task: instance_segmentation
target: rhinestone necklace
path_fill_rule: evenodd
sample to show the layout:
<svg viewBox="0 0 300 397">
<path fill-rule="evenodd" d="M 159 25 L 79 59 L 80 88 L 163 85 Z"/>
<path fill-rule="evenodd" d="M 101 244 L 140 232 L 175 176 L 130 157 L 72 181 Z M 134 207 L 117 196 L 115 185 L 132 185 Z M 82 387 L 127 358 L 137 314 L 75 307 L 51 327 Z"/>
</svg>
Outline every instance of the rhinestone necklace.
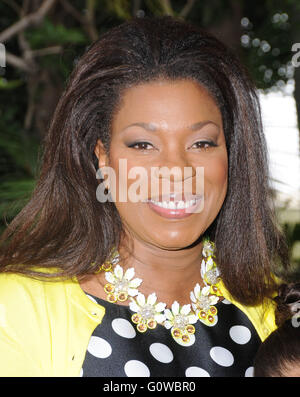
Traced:
<svg viewBox="0 0 300 397">
<path fill-rule="evenodd" d="M 190 297 L 191 303 L 181 306 L 175 300 L 171 306 L 171 309 L 166 308 L 166 304 L 161 302 L 157 302 L 157 297 L 155 291 L 146 298 L 138 289 L 142 282 L 141 278 L 134 278 L 135 272 L 134 268 L 129 268 L 124 272 L 123 268 L 119 265 L 120 256 L 116 248 L 113 249 L 108 260 L 100 266 L 97 272 L 105 271 L 105 278 L 107 282 L 104 287 L 107 301 L 111 303 L 130 301 L 129 307 L 133 314 L 130 319 L 136 326 L 137 330 L 142 333 L 155 328 L 159 324 L 170 330 L 173 339 L 179 344 L 183 346 L 189 346 L 195 342 L 195 329 L 194 324 L 198 321 L 208 326 L 214 326 L 217 322 L 217 309 L 214 305 L 218 302 L 222 294 L 218 286 L 220 281 L 219 272 L 214 259 L 214 252 L 215 244 L 206 238 L 203 241 L 202 259 L 200 274 L 205 285 L 202 290 L 198 282 L 190 293 Z"/>
</svg>

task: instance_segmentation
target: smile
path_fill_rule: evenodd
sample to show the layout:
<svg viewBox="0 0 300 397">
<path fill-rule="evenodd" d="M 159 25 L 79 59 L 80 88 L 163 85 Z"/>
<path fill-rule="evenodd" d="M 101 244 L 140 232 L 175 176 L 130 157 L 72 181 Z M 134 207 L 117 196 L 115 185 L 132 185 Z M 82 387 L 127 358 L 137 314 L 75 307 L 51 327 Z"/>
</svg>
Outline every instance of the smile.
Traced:
<svg viewBox="0 0 300 397">
<path fill-rule="evenodd" d="M 151 200 L 150 199 L 151 203 L 160 207 L 171 209 L 183 209 L 191 207 L 196 204 L 197 200 L 196 199 L 185 202 L 186 201 L 176 201 L 178 202 L 171 201 L 167 201 L 159 202 Z"/>
<path fill-rule="evenodd" d="M 199 204 L 202 200 L 201 196 L 200 198 L 196 198 L 191 200 L 183 201 L 184 200 L 176 201 L 161 201 L 147 200 L 147 203 L 150 209 L 158 214 L 163 217 L 168 218 L 178 219 L 185 218 L 192 215 L 196 210 Z"/>
</svg>

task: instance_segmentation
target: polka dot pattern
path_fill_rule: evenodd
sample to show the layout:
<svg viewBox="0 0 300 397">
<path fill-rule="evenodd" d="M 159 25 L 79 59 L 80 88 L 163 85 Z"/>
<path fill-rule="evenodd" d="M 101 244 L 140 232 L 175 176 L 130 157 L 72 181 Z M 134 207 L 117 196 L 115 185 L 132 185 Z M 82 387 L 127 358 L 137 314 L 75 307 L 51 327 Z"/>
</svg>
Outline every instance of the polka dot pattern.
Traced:
<svg viewBox="0 0 300 397">
<path fill-rule="evenodd" d="M 150 377 L 150 373 L 149 369 L 143 362 L 136 360 L 131 360 L 127 362 L 126 363 L 124 367 L 125 374 L 129 377 Z"/>
<path fill-rule="evenodd" d="M 190 335 L 190 342 L 186 344 L 179 344 L 174 341 L 169 330 L 160 325 L 154 329 L 141 333 L 137 331 L 131 320 L 132 312 L 128 307 L 115 304 L 90 295 L 90 299 L 105 307 L 106 311 L 102 321 L 95 329 L 88 344 L 85 358 L 79 376 L 84 377 L 216 377 L 220 376 L 239 377 L 248 377 L 253 376 L 253 359 L 261 342 L 253 325 L 244 313 L 234 305 L 229 302 L 218 302 L 216 306 L 218 311 L 218 320 L 215 326 L 209 327 L 199 321 L 194 325 L 196 330 L 194 335 Z"/>
<path fill-rule="evenodd" d="M 95 298 L 88 294 L 85 295 L 89 298 L 89 299 L 95 303 L 97 303 L 97 302 L 96 298 Z"/>
<path fill-rule="evenodd" d="M 136 332 L 133 326 L 128 320 L 120 318 L 117 318 L 112 321 L 112 327 L 115 333 L 125 338 L 129 338 L 130 339 L 135 337 L 136 336 Z"/>
<path fill-rule="evenodd" d="M 210 377 L 209 373 L 205 370 L 203 368 L 197 367 L 193 366 L 195 367 L 190 367 L 186 369 L 185 374 L 186 377 Z"/>
<path fill-rule="evenodd" d="M 232 340 L 238 344 L 244 344 L 248 343 L 251 338 L 251 333 L 249 329 L 249 328 L 246 327 L 241 325 L 235 325 L 237 326 L 232 326 L 229 331 L 230 336 Z"/>
<path fill-rule="evenodd" d="M 98 358 L 106 358 L 110 356 L 112 351 L 111 345 L 104 339 L 97 336 L 92 336 L 89 342 L 88 348 L 87 349 L 89 353 Z"/>
<path fill-rule="evenodd" d="M 174 357 L 172 352 L 169 347 L 161 343 L 154 343 L 150 345 L 149 349 L 152 356 L 158 361 L 164 363 L 168 363 L 172 362 Z"/>
<path fill-rule="evenodd" d="M 249 367 L 245 372 L 245 377 L 253 377 L 254 375 L 254 367 Z"/>
<path fill-rule="evenodd" d="M 214 362 L 220 365 L 221 366 L 228 367 L 233 365 L 234 361 L 234 360 L 233 356 L 231 352 L 225 348 L 218 346 L 214 347 L 210 350 L 210 356 Z"/>
</svg>

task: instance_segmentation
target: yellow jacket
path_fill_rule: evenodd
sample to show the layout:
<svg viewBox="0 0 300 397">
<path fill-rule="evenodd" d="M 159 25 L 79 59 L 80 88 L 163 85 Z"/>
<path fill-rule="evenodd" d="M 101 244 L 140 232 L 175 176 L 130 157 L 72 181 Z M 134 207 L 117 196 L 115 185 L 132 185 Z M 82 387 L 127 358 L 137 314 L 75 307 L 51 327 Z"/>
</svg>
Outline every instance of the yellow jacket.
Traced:
<svg viewBox="0 0 300 397">
<path fill-rule="evenodd" d="M 73 377 L 79 376 L 86 352 L 90 337 L 97 325 L 100 324 L 105 313 L 105 308 L 89 299 L 81 288 L 76 278 L 65 281 L 49 281 L 39 280 L 16 274 L 2 274 L 0 276 L 0 376 L 31 377 L 38 376 L 51 377 L 58 376 Z M 270 300 L 265 306 L 246 307 L 233 300 L 222 283 L 221 290 L 225 298 L 233 303 L 246 314 L 256 329 L 262 341 L 276 328 L 274 316 L 274 308 Z"/>
</svg>

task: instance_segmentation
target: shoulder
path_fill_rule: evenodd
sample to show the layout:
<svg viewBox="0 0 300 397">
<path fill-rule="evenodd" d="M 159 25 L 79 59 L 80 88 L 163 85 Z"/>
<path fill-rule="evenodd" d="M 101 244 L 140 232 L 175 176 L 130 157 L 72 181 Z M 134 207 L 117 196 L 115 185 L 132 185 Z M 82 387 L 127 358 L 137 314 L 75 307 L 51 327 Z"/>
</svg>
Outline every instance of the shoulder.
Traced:
<svg viewBox="0 0 300 397">
<path fill-rule="evenodd" d="M 0 302 L 1 306 L 6 308 L 6 312 L 10 314 L 19 312 L 21 318 L 23 313 L 22 310 L 25 306 L 32 305 L 33 301 L 36 300 L 37 296 L 41 296 L 42 283 L 37 280 L 24 276 L 20 274 L 6 273 L 0 273 Z"/>
<path fill-rule="evenodd" d="M 63 327 L 67 319 L 73 326 L 79 319 L 90 322 L 91 313 L 93 313 L 92 321 L 101 321 L 105 313 L 105 309 L 87 297 L 81 288 L 76 277 L 64 279 L 60 278 L 32 277 L 14 273 L 0 273 L 0 310 L 5 316 L 5 324 L 14 329 L 24 329 L 25 325 L 35 324 L 35 330 L 39 331 L 48 329 L 50 325 L 56 329 Z M 43 268 L 38 269 L 43 273 L 48 272 Z"/>
<path fill-rule="evenodd" d="M 50 376 L 56 374 L 73 374 L 79 372 L 77 361 L 71 360 L 75 350 L 79 358 L 85 350 L 83 346 L 92 330 L 102 320 L 105 310 L 86 296 L 75 279 L 57 280 L 38 279 L 16 273 L 0 273 L 0 376 Z"/>
<path fill-rule="evenodd" d="M 11 332 L 18 333 L 21 329 L 25 330 L 29 324 L 36 324 L 32 332 L 45 329 L 45 325 L 49 322 L 49 315 L 53 312 L 54 306 L 58 307 L 59 304 L 64 305 L 65 287 L 65 282 L 58 282 L 35 278 L 21 274 L 11 273 L 0 273 L 0 304 L 2 315 L 2 323 L 5 324 L 6 330 L 10 329 Z"/>
<path fill-rule="evenodd" d="M 30 286 L 34 287 L 35 285 L 36 287 L 41 283 L 36 283 L 37 280 L 22 274 L 12 273 L 0 273 L 0 296 L 4 296 L 6 295 L 13 294 L 12 293 L 25 288 L 30 285 Z"/>
<path fill-rule="evenodd" d="M 20 274 L 8 273 L 0 273 L 0 373 L 4 376 L 31 376 L 35 375 L 40 376 L 43 372 L 43 364 L 39 356 L 39 351 L 42 351 L 46 360 L 49 353 L 45 339 L 49 339 L 49 329 L 47 329 L 47 312 L 45 303 L 43 282 L 31 278 Z"/>
<path fill-rule="evenodd" d="M 30 302 L 34 301 L 41 302 L 43 295 L 43 291 L 48 288 L 52 285 L 57 291 L 63 287 L 64 282 L 58 282 L 47 280 L 46 277 L 44 278 L 33 277 L 21 274 L 15 273 L 0 273 L 0 302 L 13 306 L 14 302 L 18 301 L 19 308 L 24 305 Z"/>
<path fill-rule="evenodd" d="M 81 289 L 76 278 L 62 278 L 46 277 L 46 273 L 55 273 L 58 269 L 35 268 L 34 271 L 38 271 L 43 275 L 32 276 L 16 273 L 0 273 L 0 305 L 4 308 L 11 323 L 16 326 L 24 321 L 28 324 L 28 316 L 36 317 L 39 324 L 43 321 L 48 322 L 53 319 L 56 321 L 61 317 L 68 317 L 68 312 L 74 312 L 79 305 L 83 309 L 89 309 L 90 301 Z"/>
<path fill-rule="evenodd" d="M 275 321 L 275 312 L 276 306 L 275 302 L 271 299 L 265 299 L 265 301 L 260 304 L 253 306 L 247 306 L 242 304 L 234 299 L 221 281 L 219 287 L 225 299 L 226 299 L 232 303 L 245 313 L 255 328 L 261 340 L 264 341 L 277 327 Z"/>
</svg>

